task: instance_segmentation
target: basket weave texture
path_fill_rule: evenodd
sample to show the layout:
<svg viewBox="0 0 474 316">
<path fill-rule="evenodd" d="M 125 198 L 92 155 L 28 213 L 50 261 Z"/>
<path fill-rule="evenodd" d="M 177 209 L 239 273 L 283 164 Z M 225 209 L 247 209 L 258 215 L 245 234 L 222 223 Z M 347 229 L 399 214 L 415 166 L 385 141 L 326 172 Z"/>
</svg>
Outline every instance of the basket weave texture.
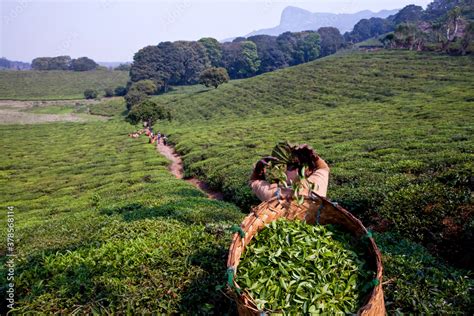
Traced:
<svg viewBox="0 0 474 316">
<path fill-rule="evenodd" d="M 374 287 L 371 293 L 367 298 L 364 305 L 358 311 L 358 315 L 368 316 L 385 315 L 385 309 L 382 285 L 382 276 L 383 270 L 380 251 L 378 249 L 373 239 L 361 222 L 349 212 L 340 206 L 322 197 L 314 195 L 310 198 L 306 197 L 304 203 L 300 205 L 292 201 L 281 201 L 276 198 L 262 203 L 254 209 L 244 220 L 241 225 L 241 228 L 245 234 L 243 238 L 237 232 L 233 237 L 229 252 L 227 264 L 228 271 L 232 271 L 236 276 L 241 256 L 247 246 L 256 234 L 268 224 L 280 218 L 285 218 L 289 220 L 299 219 L 313 225 L 318 223 L 322 225 L 331 224 L 336 224 L 341 226 L 357 238 L 368 237 L 367 248 L 367 260 L 370 268 L 376 271 L 376 277 L 378 285 Z M 237 304 L 239 315 L 243 316 L 252 315 L 262 315 L 265 311 L 258 310 L 257 306 L 249 295 L 240 289 L 239 285 L 235 281 L 233 277 L 231 286 L 227 289 Z"/>
</svg>

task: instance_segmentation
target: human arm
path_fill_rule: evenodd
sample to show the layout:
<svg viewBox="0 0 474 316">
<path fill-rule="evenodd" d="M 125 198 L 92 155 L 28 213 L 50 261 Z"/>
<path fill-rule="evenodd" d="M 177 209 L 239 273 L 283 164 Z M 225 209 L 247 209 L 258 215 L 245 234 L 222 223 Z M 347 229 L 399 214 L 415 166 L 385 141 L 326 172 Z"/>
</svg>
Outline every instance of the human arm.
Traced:
<svg viewBox="0 0 474 316">
<path fill-rule="evenodd" d="M 278 184 L 275 183 L 271 184 L 265 180 L 264 171 L 265 173 L 265 167 L 268 166 L 270 161 L 275 159 L 271 157 L 266 157 L 258 162 L 255 167 L 250 178 L 250 186 L 255 195 L 262 201 L 266 201 L 276 196 L 279 196 L 283 199 L 288 199 L 292 197 L 292 189 L 279 188 Z M 327 163 L 318 156 L 314 157 L 315 170 L 307 179 L 309 182 L 314 184 L 314 192 L 319 195 L 325 197 L 327 193 L 330 169 Z M 308 196 L 310 188 L 304 180 L 302 194 Z"/>
</svg>

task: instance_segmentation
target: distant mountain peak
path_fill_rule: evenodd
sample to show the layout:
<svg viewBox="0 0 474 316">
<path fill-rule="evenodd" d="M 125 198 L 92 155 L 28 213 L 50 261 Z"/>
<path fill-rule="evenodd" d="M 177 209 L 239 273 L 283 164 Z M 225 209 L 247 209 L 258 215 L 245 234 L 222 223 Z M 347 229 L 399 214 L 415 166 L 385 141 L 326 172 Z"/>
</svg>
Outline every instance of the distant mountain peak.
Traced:
<svg viewBox="0 0 474 316">
<path fill-rule="evenodd" d="M 291 6 L 287 6 L 282 12 L 280 20 L 280 26 L 285 25 L 291 25 L 294 21 L 311 19 L 312 13 L 309 11 L 299 8 Z"/>
</svg>

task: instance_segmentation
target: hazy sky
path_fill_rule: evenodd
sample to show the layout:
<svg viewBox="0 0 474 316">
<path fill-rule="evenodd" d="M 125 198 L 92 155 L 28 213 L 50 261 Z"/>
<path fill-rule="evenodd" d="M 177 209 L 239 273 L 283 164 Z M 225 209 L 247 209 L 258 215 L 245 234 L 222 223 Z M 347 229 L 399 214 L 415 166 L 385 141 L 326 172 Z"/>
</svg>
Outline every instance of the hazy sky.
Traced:
<svg viewBox="0 0 474 316">
<path fill-rule="evenodd" d="M 316 12 L 351 13 L 367 9 L 374 11 L 401 8 L 410 3 L 425 6 L 432 0 L 298 0 L 294 1 L 264 0 L 177 0 L 173 1 L 147 0 L 126 1 L 122 0 L 111 0 L 55 1 L 0 0 L 1 27 L 0 32 L 0 56 L 15 60 L 30 61 L 37 56 L 46 56 L 69 55 L 74 58 L 84 56 L 88 56 L 98 61 L 131 61 L 135 52 L 146 45 L 151 45 L 167 40 L 195 40 L 207 36 L 215 37 L 219 40 L 246 34 L 254 30 L 271 27 L 278 25 L 282 10 L 289 5 L 295 6 Z"/>
</svg>

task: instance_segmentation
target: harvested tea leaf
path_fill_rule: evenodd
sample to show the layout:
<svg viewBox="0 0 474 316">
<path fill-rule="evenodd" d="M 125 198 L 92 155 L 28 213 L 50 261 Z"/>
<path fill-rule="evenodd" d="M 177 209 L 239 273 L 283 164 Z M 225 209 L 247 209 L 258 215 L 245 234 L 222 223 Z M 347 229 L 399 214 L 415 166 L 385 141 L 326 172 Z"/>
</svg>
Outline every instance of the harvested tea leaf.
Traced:
<svg viewBox="0 0 474 316">
<path fill-rule="evenodd" d="M 293 145 L 287 142 L 279 142 L 274 148 L 272 152 L 271 160 L 267 162 L 264 172 L 264 177 L 267 182 L 272 183 L 276 183 L 281 188 L 291 188 L 293 192 L 293 197 L 296 202 L 301 205 L 304 201 L 303 189 L 307 188 L 312 191 L 316 186 L 308 179 L 316 169 L 316 162 L 319 158 L 314 150 L 307 145 Z"/>
<path fill-rule="evenodd" d="M 279 312 L 286 314 L 303 313 L 323 313 L 327 314 L 346 313 L 356 313 L 361 306 L 363 297 L 367 294 L 367 285 L 372 280 L 373 274 L 368 268 L 363 256 L 363 252 L 358 246 L 353 244 L 351 235 L 343 232 L 330 225 L 324 226 L 319 225 L 313 226 L 300 221 L 290 221 L 281 219 L 273 222 L 260 232 L 247 247 L 238 266 L 237 282 L 256 302 L 260 310 Z"/>
</svg>

